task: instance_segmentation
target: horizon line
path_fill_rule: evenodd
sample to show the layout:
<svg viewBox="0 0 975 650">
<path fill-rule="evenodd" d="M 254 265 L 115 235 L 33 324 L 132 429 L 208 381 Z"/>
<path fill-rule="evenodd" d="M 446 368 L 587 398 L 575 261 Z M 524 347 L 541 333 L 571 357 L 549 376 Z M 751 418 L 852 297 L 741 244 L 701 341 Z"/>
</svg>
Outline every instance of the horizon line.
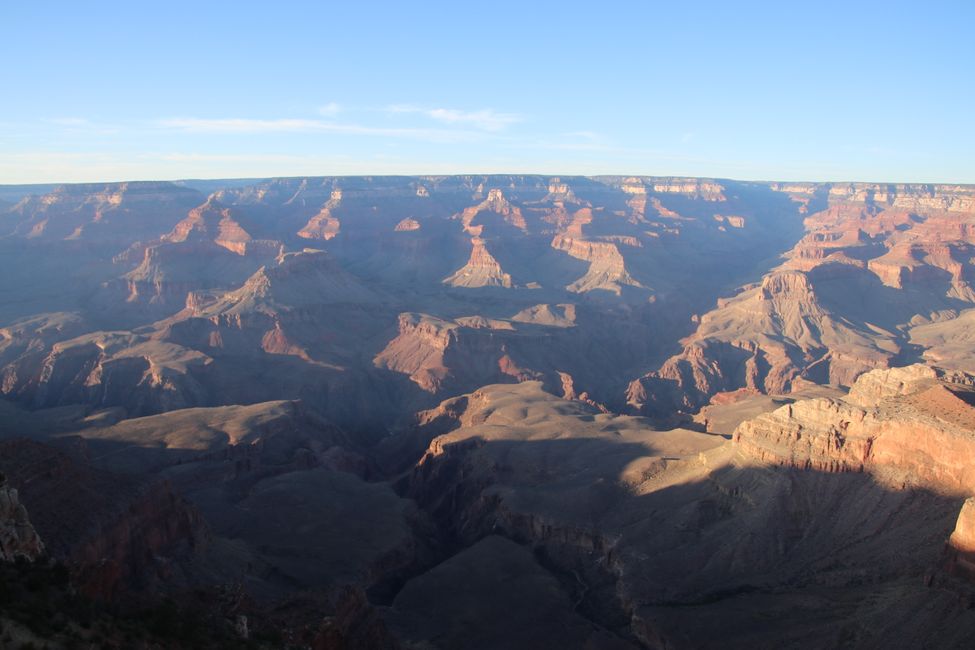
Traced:
<svg viewBox="0 0 975 650">
<path fill-rule="evenodd" d="M 484 176 L 489 177 L 513 177 L 518 176 L 548 178 L 576 178 L 599 179 L 603 178 L 684 179 L 739 182 L 737 183 L 786 183 L 809 184 L 914 185 L 942 185 L 975 186 L 975 182 L 937 181 L 906 181 L 826 180 L 755 178 L 736 178 L 724 176 L 620 173 L 583 174 L 575 173 L 569 174 L 529 172 L 461 172 L 457 173 L 403 173 L 311 174 L 252 176 L 181 177 L 163 178 L 129 178 L 114 180 L 78 181 L 74 180 L 42 181 L 23 183 L 8 183 L 0 181 L 0 187 L 24 187 L 86 185 L 110 185 L 114 184 L 164 182 L 172 183 L 187 182 L 214 182 L 225 181 L 244 182 L 320 178 L 439 178 Z"/>
</svg>

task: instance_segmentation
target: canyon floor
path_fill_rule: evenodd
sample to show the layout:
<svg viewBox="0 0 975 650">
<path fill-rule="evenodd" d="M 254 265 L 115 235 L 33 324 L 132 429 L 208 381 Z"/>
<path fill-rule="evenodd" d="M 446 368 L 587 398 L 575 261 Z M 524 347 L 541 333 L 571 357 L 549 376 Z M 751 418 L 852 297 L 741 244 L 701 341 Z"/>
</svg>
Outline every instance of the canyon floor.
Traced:
<svg viewBox="0 0 975 650">
<path fill-rule="evenodd" d="M 969 648 L 975 638 L 975 186 L 793 183 L 650 177 L 447 176 L 291 178 L 242 181 L 140 182 L 50 187 L 0 187 L 0 647 L 219 648 Z"/>
</svg>

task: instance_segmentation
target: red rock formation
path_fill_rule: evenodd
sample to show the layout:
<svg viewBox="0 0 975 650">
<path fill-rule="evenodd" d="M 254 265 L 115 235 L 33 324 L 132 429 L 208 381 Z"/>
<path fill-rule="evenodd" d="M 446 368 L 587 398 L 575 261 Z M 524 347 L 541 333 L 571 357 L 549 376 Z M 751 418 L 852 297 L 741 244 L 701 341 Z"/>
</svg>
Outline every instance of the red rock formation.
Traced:
<svg viewBox="0 0 975 650">
<path fill-rule="evenodd" d="M 849 386 L 863 371 L 889 366 L 900 354 L 909 351 L 901 332 L 928 319 L 937 321 L 927 339 L 922 333 L 913 340 L 948 350 L 963 348 L 967 330 L 962 322 L 953 328 L 948 306 L 975 300 L 969 279 L 973 278 L 971 225 L 975 223 L 974 192 L 968 187 L 850 184 L 827 186 L 782 184 L 773 187 L 798 198 L 805 205 L 821 208 L 805 217 L 806 234 L 786 256 L 786 261 L 766 276 L 761 287 L 745 286 L 734 298 L 718 301 L 717 307 L 702 317 L 696 332 L 684 341 L 684 350 L 630 388 L 630 403 L 641 409 L 658 402 L 665 410 L 675 405 L 695 409 L 716 392 L 746 388 L 773 393 L 788 392 L 795 377 Z M 875 276 L 882 285 L 905 293 L 882 300 L 870 279 Z M 819 285 L 829 285 L 829 296 L 821 296 Z M 943 352 L 937 357 L 950 365 L 950 355 Z M 858 293 L 839 290 L 843 282 Z"/>
<path fill-rule="evenodd" d="M 945 383 L 922 368 L 910 367 L 905 369 L 881 370 L 868 373 L 855 384 L 851 393 L 853 400 L 865 406 L 824 398 L 801 401 L 742 423 L 734 432 L 734 439 L 745 456 L 762 462 L 825 471 L 869 471 L 883 481 L 917 485 L 951 494 L 975 494 L 975 438 L 970 434 L 975 425 L 975 394 L 968 385 Z"/>
<path fill-rule="evenodd" d="M 298 232 L 298 236 L 308 239 L 315 239 L 330 240 L 337 236 L 341 229 L 341 222 L 333 215 L 333 211 L 342 204 L 342 190 L 337 189 L 332 191 L 329 201 L 325 203 L 317 215 L 311 218 L 305 226 Z"/>
<path fill-rule="evenodd" d="M 946 567 L 949 572 L 962 577 L 971 582 L 975 582 L 975 497 L 969 497 L 964 503 L 959 513 L 954 530 L 951 534 L 946 545 Z"/>
<path fill-rule="evenodd" d="M 670 178 L 668 179 L 654 179 L 651 188 L 653 192 L 661 194 L 677 194 L 708 201 L 717 202 L 725 201 L 725 188 L 718 182 L 704 179 L 692 178 Z"/>
<path fill-rule="evenodd" d="M 452 286 L 469 288 L 494 287 L 513 288 L 513 283 L 510 275 L 504 272 L 500 265 L 487 249 L 485 242 L 481 237 L 476 236 L 471 238 L 472 249 L 469 260 L 465 265 L 443 280 L 443 283 Z"/>
<path fill-rule="evenodd" d="M 570 292 L 581 293 L 596 290 L 605 290 L 620 295 L 623 286 L 643 288 L 642 284 L 632 277 L 626 268 L 624 259 L 615 243 L 587 241 L 563 235 L 556 235 L 551 244 L 553 248 L 564 251 L 574 258 L 590 262 L 590 267 L 585 275 L 566 287 Z M 581 230 L 581 222 L 577 219 L 569 229 L 577 228 Z"/>
<path fill-rule="evenodd" d="M 421 226 L 417 220 L 408 217 L 403 219 L 395 226 L 394 231 L 397 232 L 407 232 L 420 230 Z"/>
<path fill-rule="evenodd" d="M 148 336 L 119 332 L 94 332 L 30 351 L 9 366 L 2 389 L 5 395 L 27 401 L 35 407 L 46 407 L 82 403 L 101 406 L 124 406 L 132 415 L 151 413 L 197 405 L 204 400 L 205 391 L 197 379 L 197 374 L 212 361 L 207 355 L 178 345 L 154 339 Z"/>
<path fill-rule="evenodd" d="M 494 188 L 489 191 L 487 198 L 477 205 L 464 209 L 459 218 L 463 224 L 465 230 L 476 236 L 482 234 L 475 223 L 480 214 L 486 212 L 500 215 L 505 222 L 523 231 L 527 230 L 527 225 L 523 216 L 521 209 L 513 205 L 505 198 L 501 189 Z"/>
<path fill-rule="evenodd" d="M 545 377 L 545 372 L 531 367 L 521 359 L 524 348 L 534 348 L 534 340 L 525 338 L 510 322 L 476 317 L 460 318 L 450 321 L 423 314 L 405 313 L 399 316 L 399 333 L 374 359 L 375 366 L 408 375 L 413 382 L 428 393 L 441 394 L 449 390 L 467 390 L 486 383 L 535 380 Z"/>
<path fill-rule="evenodd" d="M 247 243 L 253 239 L 235 217 L 231 209 L 223 206 L 211 196 L 204 204 L 190 211 L 187 217 L 178 224 L 171 233 L 163 237 L 163 241 L 178 242 L 194 242 L 209 241 L 240 255 L 245 255 Z"/>
<path fill-rule="evenodd" d="M 124 247 L 137 240 L 153 239 L 168 231 L 192 205 L 198 204 L 201 197 L 198 192 L 166 182 L 126 182 L 128 183 L 64 185 L 45 195 L 27 197 L 9 211 L 17 222 L 13 232 L 13 236 L 39 240 L 54 240 L 65 239 L 103 243 L 116 242 Z"/>
</svg>

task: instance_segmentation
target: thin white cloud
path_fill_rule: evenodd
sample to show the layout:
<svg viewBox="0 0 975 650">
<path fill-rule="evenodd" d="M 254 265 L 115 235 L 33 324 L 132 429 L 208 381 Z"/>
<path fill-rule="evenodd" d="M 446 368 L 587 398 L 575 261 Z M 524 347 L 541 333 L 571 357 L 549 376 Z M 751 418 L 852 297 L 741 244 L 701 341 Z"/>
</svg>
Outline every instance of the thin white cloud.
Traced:
<svg viewBox="0 0 975 650">
<path fill-rule="evenodd" d="M 41 118 L 35 125 L 48 132 L 56 129 L 63 133 L 73 136 L 86 135 L 96 135 L 101 136 L 118 134 L 123 127 L 116 124 L 95 122 L 87 118 L 76 116 L 61 116 L 52 118 Z M 20 130 L 28 130 L 30 126 L 21 125 Z"/>
<path fill-rule="evenodd" d="M 48 122 L 62 126 L 68 126 L 75 127 L 88 126 L 91 124 L 88 119 L 79 117 L 59 117 L 55 118 L 47 119 Z"/>
<path fill-rule="evenodd" d="M 601 135 L 595 132 L 591 131 L 574 131 L 563 134 L 565 137 L 572 138 L 576 138 L 591 141 L 595 141 L 603 139 Z"/>
<path fill-rule="evenodd" d="M 330 103 L 323 105 L 318 108 L 318 112 L 320 116 L 327 117 L 332 117 L 342 112 L 343 108 L 341 105 L 335 102 L 330 102 Z"/>
<path fill-rule="evenodd" d="M 331 132 L 344 132 L 344 128 L 331 122 L 309 119 L 262 119 L 240 118 L 211 118 L 180 117 L 156 120 L 155 125 L 163 128 L 200 133 L 267 133 L 320 131 Z"/>
<path fill-rule="evenodd" d="M 489 108 L 471 111 L 447 108 L 426 108 L 409 104 L 394 104 L 388 106 L 386 110 L 390 113 L 410 113 L 421 114 L 429 118 L 445 124 L 470 126 L 485 131 L 496 132 L 501 131 L 513 124 L 523 121 L 522 116 L 514 113 L 499 112 Z"/>
<path fill-rule="evenodd" d="M 179 117 L 158 120 L 154 123 L 156 127 L 194 133 L 230 134 L 311 133 L 373 136 L 430 140 L 437 142 L 464 142 L 483 139 L 483 134 L 477 131 L 454 129 L 406 128 L 378 127 L 324 120 L 296 118 L 263 119 L 245 118 L 213 118 Z"/>
<path fill-rule="evenodd" d="M 429 111 L 428 115 L 434 119 L 443 122 L 453 124 L 469 124 L 477 128 L 492 131 L 499 131 L 514 123 L 521 121 L 520 116 L 510 113 L 501 113 L 488 109 L 470 112 L 451 109 L 438 108 Z"/>
</svg>

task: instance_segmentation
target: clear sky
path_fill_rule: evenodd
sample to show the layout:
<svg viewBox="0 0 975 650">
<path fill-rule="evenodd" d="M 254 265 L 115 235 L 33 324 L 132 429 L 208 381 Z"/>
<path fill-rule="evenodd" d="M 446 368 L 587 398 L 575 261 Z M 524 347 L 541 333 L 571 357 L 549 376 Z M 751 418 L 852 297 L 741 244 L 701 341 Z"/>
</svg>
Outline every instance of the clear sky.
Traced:
<svg viewBox="0 0 975 650">
<path fill-rule="evenodd" d="M 975 182 L 975 0 L 908 2 L 674 2 L 530 2 L 354 2 L 84 1 L 4 0 L 0 7 L 0 183 L 351 174 L 497 173 L 690 175 L 753 179 Z"/>
</svg>

